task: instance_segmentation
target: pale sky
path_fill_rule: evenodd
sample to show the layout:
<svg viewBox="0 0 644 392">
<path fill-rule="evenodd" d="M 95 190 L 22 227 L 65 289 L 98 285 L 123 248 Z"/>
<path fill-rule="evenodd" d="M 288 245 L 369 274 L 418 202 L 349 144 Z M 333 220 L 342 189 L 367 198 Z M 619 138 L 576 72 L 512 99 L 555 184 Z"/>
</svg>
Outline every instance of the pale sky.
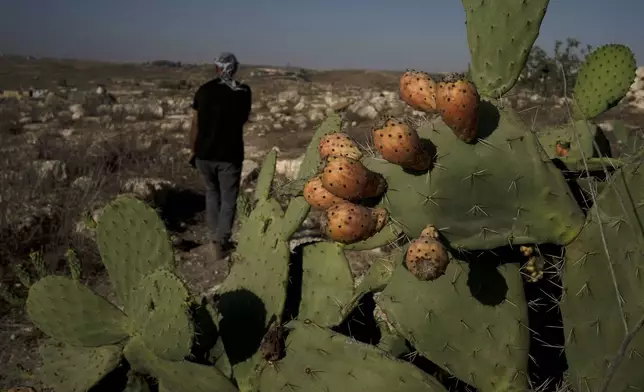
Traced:
<svg viewBox="0 0 644 392">
<path fill-rule="evenodd" d="M 324 69 L 333 68 L 403 69 L 414 68 L 439 72 L 465 69 L 469 60 L 462 4 L 460 0 L 327 0 L 323 1 L 303 0 L 128 0 L 0 0 L 0 52 L 41 56 L 136 62 L 161 59 L 189 62 L 211 61 L 220 51 L 230 51 L 236 54 L 240 61 L 247 64 L 286 65 Z M 636 55 L 639 65 L 644 64 L 644 0 L 551 0 L 537 43 L 550 52 L 556 39 L 577 38 L 585 44 L 623 43 L 629 45 Z"/>
</svg>

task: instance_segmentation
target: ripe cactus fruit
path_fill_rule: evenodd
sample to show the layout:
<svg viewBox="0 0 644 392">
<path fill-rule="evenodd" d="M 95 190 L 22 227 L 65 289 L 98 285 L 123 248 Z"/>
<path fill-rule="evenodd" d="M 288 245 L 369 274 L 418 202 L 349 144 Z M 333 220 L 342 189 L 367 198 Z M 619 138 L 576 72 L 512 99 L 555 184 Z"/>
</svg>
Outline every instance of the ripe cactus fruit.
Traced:
<svg viewBox="0 0 644 392">
<path fill-rule="evenodd" d="M 419 279 L 425 281 L 434 280 L 443 275 L 447 268 L 449 261 L 449 257 L 445 246 L 440 242 L 438 232 L 433 225 L 428 225 L 421 233 L 420 237 L 412 241 L 409 246 L 406 254 L 405 263 L 410 272 Z"/>
<path fill-rule="evenodd" d="M 578 118 L 592 119 L 607 110 L 615 106 L 626 94 L 635 77 L 636 63 L 633 53 L 627 46 L 618 44 L 610 44 L 599 47 L 587 56 L 578 73 L 573 92 L 573 96 L 576 102 L 574 115 Z"/>
<path fill-rule="evenodd" d="M 436 103 L 442 119 L 452 130 L 457 137 L 467 143 L 475 142 L 478 130 L 480 98 L 475 85 L 461 76 L 452 76 L 447 77 L 438 84 L 438 90 L 436 98 Z"/>
<path fill-rule="evenodd" d="M 384 351 L 373 346 L 359 342 L 308 321 L 293 320 L 286 326 L 290 331 L 286 339 L 287 352 L 284 358 L 276 362 L 275 366 L 267 366 L 261 374 L 259 389 L 263 392 L 281 392 L 290 390 L 313 391 L 317 390 L 334 391 L 375 391 L 446 392 L 445 388 L 435 379 L 409 363 L 395 359 Z"/>
<path fill-rule="evenodd" d="M 573 123 L 564 126 L 550 127 L 539 131 L 537 135 L 540 143 L 550 159 L 559 158 L 566 158 L 569 160 L 581 160 L 583 156 L 585 159 L 596 157 L 611 157 L 611 151 L 610 144 L 606 136 L 600 127 L 585 120 L 578 120 Z"/>
<path fill-rule="evenodd" d="M 424 171 L 431 168 L 433 158 L 423 145 L 423 143 L 415 130 L 410 128 L 408 124 L 394 119 L 388 118 L 382 126 L 373 129 L 372 133 L 373 143 L 384 159 L 390 162 L 412 170 Z"/>
<path fill-rule="evenodd" d="M 482 96 L 498 99 L 509 91 L 516 83 L 529 55 L 531 49 L 539 34 L 540 26 L 545 15 L 549 0 L 496 0 L 492 1 L 472 0 L 461 0 L 465 13 L 466 19 L 467 39 L 471 56 L 470 72 L 472 79 Z"/>
<path fill-rule="evenodd" d="M 326 135 L 320 139 L 319 146 L 319 154 L 321 159 L 326 159 L 329 157 L 341 156 L 353 159 L 354 160 L 358 160 L 362 157 L 362 153 L 351 138 L 345 133 L 338 132 Z"/>
<path fill-rule="evenodd" d="M 345 316 L 342 311 L 344 306 L 350 302 L 354 294 L 354 282 L 349 263 L 344 254 L 343 247 L 339 244 L 331 242 L 321 242 L 313 244 L 305 245 L 303 251 L 302 295 L 299 310 L 298 319 L 303 320 L 308 319 L 323 327 L 331 327 L 340 324 Z"/>
<path fill-rule="evenodd" d="M 501 110 L 497 126 L 482 142 L 470 144 L 460 141 L 444 123 L 429 124 L 416 129 L 422 139 L 430 137 L 437 150 L 436 170 L 432 170 L 431 176 L 414 175 L 406 172 L 400 167 L 380 159 L 366 157 L 361 161 L 369 170 L 383 174 L 388 184 L 388 189 L 382 203 L 394 221 L 399 222 L 409 237 L 417 238 L 430 221 L 438 227 L 450 227 L 443 234 L 454 248 L 477 249 L 491 249 L 509 244 L 544 243 L 566 244 L 573 240 L 581 229 L 585 218 L 560 170 L 550 161 L 544 162 L 544 154 L 534 134 L 526 131 L 521 120 L 513 112 Z"/>
<path fill-rule="evenodd" d="M 517 264 L 505 264 L 497 267 L 491 260 L 471 260 L 467 262 L 456 259 L 452 259 L 443 278 L 428 282 L 417 279 L 402 263 L 401 257 L 386 287 L 376 300 L 390 322 L 420 353 L 456 377 L 483 392 L 504 391 L 520 392 L 529 390 L 527 376 L 530 335 L 528 327 L 528 313 L 521 275 Z"/>
<path fill-rule="evenodd" d="M 326 210 L 326 215 L 323 224 L 323 229 L 326 235 L 334 241 L 348 244 L 364 240 L 370 237 L 383 228 L 386 221 L 382 218 L 388 214 L 385 209 L 373 209 L 345 201 L 335 205 Z"/>
<path fill-rule="evenodd" d="M 399 94 L 401 99 L 411 107 L 416 110 L 427 112 L 434 112 L 436 109 L 436 82 L 426 73 L 412 70 L 408 70 L 400 77 L 399 84 Z"/>
<path fill-rule="evenodd" d="M 346 200 L 355 200 L 376 197 L 381 195 L 386 190 L 386 183 L 382 175 L 373 172 L 367 169 L 360 161 L 356 161 L 345 157 L 333 157 L 328 160 L 321 176 L 322 183 L 325 189 L 337 196 Z"/>
<path fill-rule="evenodd" d="M 38 377 L 47 385 L 56 391 L 77 392 L 84 392 L 89 390 L 97 384 L 107 375 L 120 365 L 122 358 L 122 347 L 109 345 L 100 347 L 83 347 L 60 344 L 53 341 L 47 341 L 38 348 L 44 364 L 37 372 Z"/>
<path fill-rule="evenodd" d="M 565 351 L 568 367 L 568 382 L 575 391 L 618 391 L 644 388 L 644 375 L 641 371 L 642 361 L 640 353 L 644 353 L 644 311 L 641 304 L 644 293 L 644 280 L 641 273 L 644 268 L 644 235 L 641 224 L 644 220 L 644 173 L 642 169 L 642 160 L 644 153 L 636 157 L 613 173 L 588 213 L 586 223 L 580 235 L 570 244 L 566 246 L 562 278 L 564 293 L 560 306 L 562 314 L 565 340 Z"/>
<path fill-rule="evenodd" d="M 329 208 L 333 205 L 343 201 L 343 199 L 336 196 L 324 188 L 322 181 L 321 174 L 312 178 L 306 183 L 303 191 L 303 195 L 307 202 L 314 208 L 322 210 L 325 210 Z"/>
</svg>

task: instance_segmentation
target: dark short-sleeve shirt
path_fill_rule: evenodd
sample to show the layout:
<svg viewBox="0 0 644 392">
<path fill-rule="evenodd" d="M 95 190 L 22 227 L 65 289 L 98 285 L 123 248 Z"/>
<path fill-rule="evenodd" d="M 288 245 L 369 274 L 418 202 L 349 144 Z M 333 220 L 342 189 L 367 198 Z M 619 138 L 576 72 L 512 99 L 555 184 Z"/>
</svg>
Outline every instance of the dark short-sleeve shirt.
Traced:
<svg viewBox="0 0 644 392">
<path fill-rule="evenodd" d="M 217 78 L 202 85 L 195 94 L 192 106 L 198 113 L 198 132 L 196 140 L 195 153 L 197 159 L 241 164 L 244 158 L 243 126 L 247 121 L 251 110 L 252 94 L 250 87 L 244 84 L 240 84 L 238 89 L 234 90 Z"/>
</svg>

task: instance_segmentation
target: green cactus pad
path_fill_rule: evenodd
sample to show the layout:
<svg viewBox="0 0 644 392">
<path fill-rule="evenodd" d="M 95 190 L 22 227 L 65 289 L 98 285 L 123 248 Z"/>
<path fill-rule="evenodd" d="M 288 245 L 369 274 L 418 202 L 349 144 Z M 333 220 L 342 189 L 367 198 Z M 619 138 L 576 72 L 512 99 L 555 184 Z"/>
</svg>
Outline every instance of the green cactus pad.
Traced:
<svg viewBox="0 0 644 392">
<path fill-rule="evenodd" d="M 565 262 L 562 278 L 565 292 L 560 306 L 564 323 L 565 351 L 568 364 L 569 382 L 575 391 L 619 391 L 644 389 L 644 375 L 641 371 L 644 360 L 640 354 L 644 355 L 644 309 L 641 302 L 644 297 L 644 257 L 644 230 L 642 226 L 644 214 L 644 172 L 641 153 L 638 158 L 613 174 L 587 215 L 588 222 L 577 239 L 566 247 Z"/>
<path fill-rule="evenodd" d="M 223 341 L 220 337 L 212 348 L 209 353 L 209 358 L 211 363 L 213 363 L 215 367 L 227 377 L 231 379 L 233 375 L 232 371 L 232 367 L 229 360 L 224 347 Z"/>
<path fill-rule="evenodd" d="M 337 392 L 342 391 L 362 392 L 391 391 L 446 391 L 438 381 L 410 364 L 390 357 L 386 352 L 373 346 L 361 343 L 308 322 L 294 320 L 287 326 L 294 329 L 288 334 L 286 356 L 272 366 L 267 366 L 260 377 L 260 390 L 264 392 L 280 392 L 292 390 Z"/>
<path fill-rule="evenodd" d="M 31 286 L 26 303 L 27 312 L 32 322 L 47 335 L 61 342 L 76 346 L 97 347 L 120 342 L 128 338 L 126 315 L 112 304 L 86 286 L 76 281 L 66 277 L 51 275 L 40 280 Z"/>
<path fill-rule="evenodd" d="M 322 161 L 321 160 L 318 149 L 320 140 L 325 136 L 329 134 L 340 132 L 342 125 L 342 119 L 340 115 L 336 113 L 334 113 L 325 118 L 325 120 L 321 122 L 312 138 L 312 139 L 306 150 L 303 161 L 299 169 L 297 177 L 299 179 L 306 179 L 311 177 L 316 174 Z"/>
<path fill-rule="evenodd" d="M 343 246 L 345 250 L 360 251 L 365 250 L 369 250 L 385 246 L 400 238 L 403 232 L 402 228 L 394 222 L 389 222 L 385 227 L 372 236 L 362 241 L 361 241 Z"/>
<path fill-rule="evenodd" d="M 156 211 L 141 201 L 131 196 L 119 196 L 106 206 L 97 226 L 96 237 L 100 253 L 118 297 L 124 307 L 126 313 L 131 314 L 130 296 L 143 277 L 159 268 L 174 269 L 174 255 L 171 241 L 164 225 Z"/>
<path fill-rule="evenodd" d="M 303 196 L 298 196 L 291 199 L 285 213 L 283 218 L 280 238 L 285 241 L 288 241 L 293 234 L 297 231 L 306 218 L 310 210 L 310 206 Z"/>
<path fill-rule="evenodd" d="M 66 392 L 87 392 L 120 364 L 122 357 L 122 348 L 118 346 L 105 346 L 93 348 L 79 347 L 57 344 L 53 342 L 46 342 L 40 346 L 39 350 L 43 361 L 42 367 L 37 371 L 37 375 L 43 383 L 57 391 Z"/>
<path fill-rule="evenodd" d="M 610 144 L 601 128 L 595 124 L 583 120 L 579 120 L 572 124 L 568 124 L 564 126 L 553 127 L 540 130 L 537 133 L 539 141 L 550 159 L 582 160 L 582 158 L 589 159 L 595 157 L 610 157 L 611 153 Z M 557 143 L 569 150 L 565 157 L 557 155 Z M 594 146 L 594 142 L 599 146 L 599 150 Z"/>
<path fill-rule="evenodd" d="M 534 134 L 526 130 L 519 118 L 513 112 L 501 111 L 498 125 L 489 136 L 473 145 L 461 142 L 444 123 L 428 124 L 417 129 L 421 138 L 430 139 L 437 148 L 437 163 L 430 173 L 420 175 L 408 174 L 401 167 L 376 158 L 366 158 L 362 160 L 370 170 L 383 174 L 388 184 L 388 189 L 383 203 L 395 221 L 400 223 L 409 237 L 417 238 L 429 221 L 433 223 L 450 242 L 453 247 L 469 249 L 490 249 L 510 244 L 543 243 L 566 244 L 573 240 L 583 225 L 584 217 L 561 173 L 552 162 L 543 162 L 543 153 Z M 483 122 L 482 128 L 495 126 Z"/>
<path fill-rule="evenodd" d="M 480 95 L 495 98 L 499 98 L 510 90 L 516 83 L 520 74 L 523 69 L 533 45 L 539 34 L 540 27 L 550 0 L 462 0 L 466 18 L 467 38 L 471 54 L 470 75 Z"/>
<path fill-rule="evenodd" d="M 369 269 L 364 275 L 356 280 L 357 285 L 352 299 L 343 309 L 343 315 L 346 317 L 350 312 L 354 310 L 364 296 L 369 293 L 378 293 L 383 291 L 390 279 L 397 264 L 404 255 L 405 248 L 401 247 L 397 247 L 390 253 L 380 257 L 376 257 Z"/>
<path fill-rule="evenodd" d="M 276 169 L 277 151 L 273 148 L 265 157 L 258 176 L 254 194 L 254 200 L 256 201 L 268 199 L 270 194 Z"/>
<path fill-rule="evenodd" d="M 626 94 L 636 75 L 636 62 L 632 51 L 626 46 L 618 44 L 610 44 L 599 47 L 587 56 L 578 73 L 573 93 L 576 103 L 574 117 L 591 119 L 616 105 Z"/>
<path fill-rule="evenodd" d="M 400 261 L 386 288 L 377 298 L 377 302 L 397 331 L 402 335 L 423 355 L 450 373 L 483 392 L 500 391 L 528 391 L 527 375 L 529 342 L 528 315 L 522 280 L 518 264 L 506 264 L 496 268 L 487 260 L 475 260 L 471 263 L 476 268 L 471 268 L 468 263 L 452 258 L 445 275 L 431 282 L 420 281 L 405 268 Z"/>
<path fill-rule="evenodd" d="M 298 318 L 302 320 L 308 319 L 321 326 L 328 327 L 340 324 L 344 317 L 342 310 L 352 299 L 354 292 L 354 285 L 352 273 L 341 245 L 330 242 L 320 242 L 315 244 L 305 245 L 303 249 L 303 265 L 302 294 Z"/>
<path fill-rule="evenodd" d="M 132 339 L 126 346 L 124 350 L 125 357 L 131 365 L 136 371 L 149 374 L 157 379 L 159 383 L 167 390 L 174 392 L 236 392 L 239 390 L 232 384 L 233 383 L 214 367 L 199 364 L 186 361 L 170 361 L 162 359 L 156 356 L 150 351 L 146 349 L 144 344 L 137 339 Z"/>
<path fill-rule="evenodd" d="M 163 359 L 176 361 L 181 360 L 190 354 L 194 335 L 194 327 L 191 320 L 189 305 L 189 293 L 183 283 L 172 273 L 166 270 L 158 270 L 147 276 L 141 280 L 132 300 L 135 305 L 131 318 L 137 331 L 141 334 L 141 338 L 146 347 Z"/>
<path fill-rule="evenodd" d="M 264 362 L 257 354 L 260 342 L 273 318 L 280 319 L 285 306 L 290 254 L 288 243 L 281 239 L 283 212 L 278 202 L 271 198 L 259 201 L 244 225 L 240 230 L 236 259 L 227 278 L 217 290 L 218 301 L 217 310 L 221 317 L 217 324 L 236 379 L 239 385 L 253 386 L 255 379 Z"/>
<path fill-rule="evenodd" d="M 133 372 L 129 372 L 126 386 L 123 392 L 150 392 L 150 389 L 146 381 L 142 376 L 137 374 Z"/>
</svg>

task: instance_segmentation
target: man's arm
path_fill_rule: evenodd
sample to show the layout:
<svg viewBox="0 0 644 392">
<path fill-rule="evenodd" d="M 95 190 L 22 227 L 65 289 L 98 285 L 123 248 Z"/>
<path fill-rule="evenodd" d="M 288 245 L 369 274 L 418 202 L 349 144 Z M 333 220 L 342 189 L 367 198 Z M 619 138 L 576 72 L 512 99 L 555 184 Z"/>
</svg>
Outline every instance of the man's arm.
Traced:
<svg viewBox="0 0 644 392">
<path fill-rule="evenodd" d="M 192 117 L 191 124 L 189 132 L 189 147 L 194 155 L 196 148 L 196 143 L 198 131 L 198 110 L 192 109 Z"/>
<path fill-rule="evenodd" d="M 198 120 L 199 98 L 199 89 L 194 97 L 193 102 L 191 108 L 191 114 L 192 116 L 191 121 L 191 125 L 189 130 L 188 141 L 189 147 L 194 155 L 196 148 L 196 143 L 198 132 Z"/>
<path fill-rule="evenodd" d="M 243 101 L 244 106 L 242 122 L 242 124 L 245 124 L 248 120 L 250 116 L 252 105 L 252 91 L 250 87 L 246 86 L 247 91 L 246 92 L 244 102 Z"/>
</svg>

